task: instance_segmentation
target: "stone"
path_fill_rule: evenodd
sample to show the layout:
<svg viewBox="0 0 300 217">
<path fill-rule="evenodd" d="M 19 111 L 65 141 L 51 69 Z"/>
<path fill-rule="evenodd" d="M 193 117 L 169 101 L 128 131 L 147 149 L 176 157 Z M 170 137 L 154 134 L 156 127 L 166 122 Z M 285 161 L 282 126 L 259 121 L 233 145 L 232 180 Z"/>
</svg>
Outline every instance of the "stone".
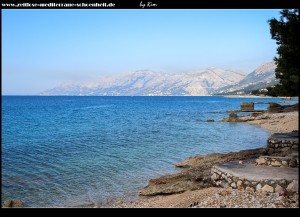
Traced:
<svg viewBox="0 0 300 217">
<path fill-rule="evenodd" d="M 23 206 L 23 202 L 20 200 L 12 200 L 12 207 L 15 208 L 22 208 Z"/>
<path fill-rule="evenodd" d="M 212 119 L 208 119 L 207 122 L 214 122 L 214 120 Z"/>
<path fill-rule="evenodd" d="M 261 191 L 262 187 L 260 183 L 256 186 L 256 191 Z"/>
<path fill-rule="evenodd" d="M 261 192 L 266 192 L 273 193 L 274 192 L 274 188 L 271 186 L 267 184 L 263 186 L 261 190 L 263 191 Z"/>
<path fill-rule="evenodd" d="M 12 207 L 12 200 L 5 200 L 3 204 L 3 208 L 8 208 Z"/>
<path fill-rule="evenodd" d="M 280 167 L 281 165 L 281 163 L 279 161 L 275 160 L 276 161 L 272 161 L 271 164 L 272 166 L 276 167 Z"/>
<path fill-rule="evenodd" d="M 275 144 L 275 148 L 278 148 L 278 144 Z"/>
<path fill-rule="evenodd" d="M 243 191 L 244 189 L 242 185 L 241 185 L 236 188 L 240 191 Z"/>
<path fill-rule="evenodd" d="M 223 188 L 228 188 L 229 186 L 229 184 L 227 182 L 223 181 L 221 181 L 220 186 Z"/>
<path fill-rule="evenodd" d="M 284 107 L 277 103 L 271 102 L 270 102 L 268 107 L 267 110 L 268 113 L 277 113 L 282 112 Z"/>
<path fill-rule="evenodd" d="M 283 147 L 285 148 L 281 148 L 281 152 L 286 152 L 290 150 L 290 148 L 288 147 Z"/>
<path fill-rule="evenodd" d="M 296 167 L 297 165 L 297 161 L 294 157 L 293 159 L 291 159 L 289 163 L 289 167 Z"/>
<path fill-rule="evenodd" d="M 293 180 L 287 187 L 287 189 L 286 187 L 287 192 L 292 193 L 298 192 L 299 188 L 298 190 L 299 186 L 298 185 L 298 180 Z"/>
<path fill-rule="evenodd" d="M 239 164 L 243 164 L 243 161 L 239 161 Z"/>
<path fill-rule="evenodd" d="M 251 182 L 251 184 L 255 186 L 257 183 L 258 182 L 253 182 L 255 181 Z"/>
<path fill-rule="evenodd" d="M 230 113 L 228 118 L 228 122 L 238 122 L 239 120 L 238 116 L 234 113 Z"/>
<path fill-rule="evenodd" d="M 282 166 L 287 167 L 288 167 L 288 162 L 287 161 L 283 161 L 281 162 Z"/>
<path fill-rule="evenodd" d="M 12 208 L 10 207 L 15 208 L 19 208 L 23 207 L 23 202 L 20 200 L 5 200 L 3 204 L 3 207 L 6 208 Z"/>
<path fill-rule="evenodd" d="M 230 184 L 233 182 L 231 178 L 227 178 L 227 182 Z"/>
<path fill-rule="evenodd" d="M 282 179 L 283 180 L 280 180 L 279 184 L 284 185 L 286 185 L 286 180 Z"/>
<path fill-rule="evenodd" d="M 244 183 L 247 187 L 248 185 L 249 187 L 250 183 L 249 181 L 245 181 Z"/>
<path fill-rule="evenodd" d="M 275 188 L 275 192 L 279 192 L 283 191 L 283 188 L 279 185 L 277 184 Z"/>
<path fill-rule="evenodd" d="M 255 189 L 251 187 L 246 187 L 245 191 L 249 193 L 254 193 L 255 191 Z"/>
<path fill-rule="evenodd" d="M 243 183 L 240 179 L 237 183 L 237 187 L 242 186 Z"/>
<path fill-rule="evenodd" d="M 211 177 L 212 181 L 213 179 L 214 181 L 219 179 L 219 175 L 215 173 L 213 173 L 213 175 Z"/>
<path fill-rule="evenodd" d="M 234 182 L 237 182 L 239 179 L 236 177 L 234 177 L 232 178 Z"/>
<path fill-rule="evenodd" d="M 262 165 L 266 164 L 266 159 L 262 157 L 261 157 L 257 159 L 256 160 L 256 164 L 258 165 Z"/>
<path fill-rule="evenodd" d="M 234 188 L 238 187 L 237 186 L 235 182 L 233 182 L 232 184 L 231 182 L 231 187 Z"/>
</svg>

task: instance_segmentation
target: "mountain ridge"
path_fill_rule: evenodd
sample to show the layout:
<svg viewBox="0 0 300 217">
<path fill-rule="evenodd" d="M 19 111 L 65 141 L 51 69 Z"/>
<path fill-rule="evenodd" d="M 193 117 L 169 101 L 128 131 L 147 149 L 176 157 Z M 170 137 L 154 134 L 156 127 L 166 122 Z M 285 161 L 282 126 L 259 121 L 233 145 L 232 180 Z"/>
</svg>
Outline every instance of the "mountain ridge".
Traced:
<svg viewBox="0 0 300 217">
<path fill-rule="evenodd" d="M 173 74 L 169 73 L 156 72 L 152 70 L 139 70 L 133 71 L 119 75 L 101 77 L 92 81 L 78 82 L 68 82 L 52 89 L 42 92 L 41 95 L 84 95 L 113 96 L 122 96 L 120 95 L 129 96 L 135 95 L 148 96 L 157 96 L 172 95 L 176 96 L 197 95 L 209 95 L 217 88 L 227 85 L 233 84 L 245 77 L 240 72 L 236 72 L 232 70 L 225 70 L 211 67 L 207 69 L 201 69 L 188 72 L 182 72 Z"/>
<path fill-rule="evenodd" d="M 246 76 L 241 80 L 235 84 L 222 87 L 218 89 L 213 93 L 216 94 L 237 94 L 235 93 L 243 94 L 247 94 L 254 90 L 260 89 L 264 89 L 269 86 L 279 83 L 279 80 L 276 79 L 275 73 L 276 65 L 274 61 L 270 62 L 268 62 L 260 65 L 253 71 Z"/>
<path fill-rule="evenodd" d="M 271 84 L 275 81 L 275 70 L 276 66 L 274 62 L 270 62 L 261 65 L 253 71 L 247 75 L 246 75 L 234 70 L 226 70 L 213 67 L 209 67 L 204 69 L 200 69 L 187 72 L 171 73 L 157 72 L 149 69 L 137 70 L 124 73 L 117 75 L 99 77 L 93 80 L 80 82 L 76 81 L 71 81 L 65 82 L 60 85 L 49 90 L 44 91 L 39 95 L 68 95 L 72 96 L 76 95 L 83 96 L 201 96 L 227 94 L 247 89 L 247 87 L 253 88 L 258 87 L 265 87 L 265 84 Z"/>
</svg>

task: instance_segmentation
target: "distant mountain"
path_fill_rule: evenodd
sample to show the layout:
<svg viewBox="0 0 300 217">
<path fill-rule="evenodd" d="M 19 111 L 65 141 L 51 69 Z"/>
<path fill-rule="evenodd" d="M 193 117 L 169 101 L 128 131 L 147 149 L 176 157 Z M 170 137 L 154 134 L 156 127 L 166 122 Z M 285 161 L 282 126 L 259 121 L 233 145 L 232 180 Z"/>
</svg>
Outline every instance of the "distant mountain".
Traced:
<svg viewBox="0 0 300 217">
<path fill-rule="evenodd" d="M 226 70 L 215 68 L 207 68 L 186 73 L 168 74 L 166 73 L 156 72 L 149 70 L 142 70 L 131 72 L 116 76 L 111 76 L 101 77 L 94 81 L 80 82 L 67 82 L 59 86 L 41 93 L 40 95 L 58 95 L 103 96 L 130 96 L 134 95 L 143 96 L 199 96 L 210 95 L 217 89 L 230 85 L 234 85 L 246 76 L 242 74 L 231 70 Z"/>
<path fill-rule="evenodd" d="M 271 86 L 278 83 L 279 82 L 275 77 L 275 69 L 276 67 L 275 62 L 271 62 L 260 65 L 256 70 L 255 70 L 246 76 L 246 77 L 235 84 L 230 85 L 222 87 L 218 89 L 213 93 L 216 94 L 220 94 L 224 95 L 229 94 L 245 94 L 249 93 L 254 90 L 261 89 L 263 89 L 269 86 Z"/>
</svg>

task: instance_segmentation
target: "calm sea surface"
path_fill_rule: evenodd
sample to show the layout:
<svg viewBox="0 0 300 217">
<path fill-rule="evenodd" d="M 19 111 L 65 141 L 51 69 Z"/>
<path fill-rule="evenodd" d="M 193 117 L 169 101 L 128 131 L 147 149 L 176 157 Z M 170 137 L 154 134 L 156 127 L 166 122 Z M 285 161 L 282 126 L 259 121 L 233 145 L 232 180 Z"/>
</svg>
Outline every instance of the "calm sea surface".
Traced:
<svg viewBox="0 0 300 217">
<path fill-rule="evenodd" d="M 240 109 L 240 102 L 251 101 L 280 101 L 280 99 L 264 99 L 258 98 L 252 99 L 213 97 L 51 97 L 17 96 L 2 96 L 2 200 L 9 199 L 22 199 L 27 207 L 67 207 L 106 201 L 115 198 L 134 199 L 139 189 L 147 185 L 148 180 L 169 173 L 178 172 L 174 164 L 190 156 L 215 152 L 226 152 L 265 146 L 269 133 L 264 129 L 243 123 L 206 122 L 207 118 L 218 120 L 228 115 L 225 110 Z M 266 108 L 266 105 L 256 105 L 257 109 Z"/>
</svg>

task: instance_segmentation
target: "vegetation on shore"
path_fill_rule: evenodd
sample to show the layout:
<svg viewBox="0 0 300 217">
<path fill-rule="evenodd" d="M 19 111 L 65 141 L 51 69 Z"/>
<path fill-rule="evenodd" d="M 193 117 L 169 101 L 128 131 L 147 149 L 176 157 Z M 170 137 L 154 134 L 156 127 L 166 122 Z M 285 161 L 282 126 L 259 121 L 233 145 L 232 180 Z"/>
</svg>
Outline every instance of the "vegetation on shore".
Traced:
<svg viewBox="0 0 300 217">
<path fill-rule="evenodd" d="M 276 42 L 278 46 L 277 51 L 278 56 L 275 57 L 274 60 L 277 66 L 275 70 L 276 74 L 276 78 L 280 80 L 279 84 L 267 88 L 268 91 L 267 94 L 273 96 L 299 96 L 299 69 L 300 65 L 299 58 L 300 57 L 299 52 L 300 52 L 299 45 L 299 9 L 293 9 L 289 10 L 285 9 L 280 12 L 281 16 L 279 20 L 274 18 L 268 21 L 270 25 L 270 32 L 272 37 Z"/>
</svg>

